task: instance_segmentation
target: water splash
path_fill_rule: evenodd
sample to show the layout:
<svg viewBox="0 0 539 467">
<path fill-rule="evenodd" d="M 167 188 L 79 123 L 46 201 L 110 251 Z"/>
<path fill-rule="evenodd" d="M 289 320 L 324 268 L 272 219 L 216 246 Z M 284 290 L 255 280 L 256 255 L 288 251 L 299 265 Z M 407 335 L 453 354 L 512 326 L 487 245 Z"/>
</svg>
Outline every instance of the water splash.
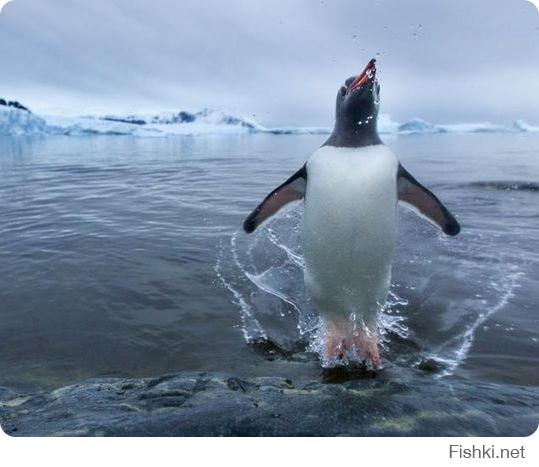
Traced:
<svg viewBox="0 0 539 467">
<path fill-rule="evenodd" d="M 518 279 L 524 275 L 522 271 L 513 272 L 508 275 L 504 284 L 493 283 L 495 287 L 502 291 L 502 294 L 498 301 L 489 308 L 480 312 L 475 320 L 461 333 L 457 335 L 441 346 L 434 352 L 433 358 L 447 364 L 447 367 L 440 373 L 440 377 L 451 375 L 465 360 L 474 342 L 477 329 L 493 315 L 502 309 L 507 305 L 509 301 L 514 295 L 514 291 L 518 286 Z"/>
<path fill-rule="evenodd" d="M 386 363 L 409 366 L 417 366 L 426 359 L 439 362 L 439 376 L 451 375 L 466 358 L 475 338 L 477 329 L 495 313 L 503 308 L 512 296 L 522 272 L 512 259 L 489 256 L 494 238 L 490 239 L 482 233 L 459 243 L 449 241 L 445 236 L 435 234 L 422 224 L 404 215 L 401 221 L 401 234 L 394 265 L 394 279 L 387 301 L 381 308 L 377 324 L 382 355 Z M 324 361 L 324 325 L 310 301 L 303 282 L 305 264 L 301 248 L 301 228 L 302 206 L 298 205 L 263 225 L 252 237 L 236 232 L 222 248 L 216 271 L 221 282 L 231 293 L 240 310 L 244 335 L 247 342 L 268 339 L 284 348 L 293 347 L 294 343 L 307 341 L 309 351 L 319 355 L 324 366 L 333 366 L 336 362 Z M 351 328 L 364 326 L 360 319 L 352 314 L 350 318 Z M 354 363 L 354 355 L 347 352 L 343 362 Z M 421 244 L 409 241 L 410 237 L 423 237 Z M 453 288 L 459 291 L 457 296 L 450 295 Z M 504 269 L 496 268 L 496 264 L 503 264 Z M 484 292 L 488 299 L 477 292 Z"/>
<path fill-rule="evenodd" d="M 301 249 L 300 232 L 302 209 L 298 206 L 266 224 L 252 236 L 246 236 L 238 232 L 232 235 L 228 244 L 222 246 L 215 270 L 221 283 L 232 293 L 234 300 L 239 306 L 244 336 L 248 343 L 264 338 L 280 343 L 284 340 L 307 340 L 309 351 L 322 355 L 324 338 L 322 324 L 307 295 L 303 280 L 305 264 Z M 388 302 L 381 308 L 378 324 L 378 331 L 381 337 L 381 349 L 389 349 L 389 335 L 396 335 L 406 338 L 410 333 L 405 323 L 406 318 L 400 314 L 407 301 L 399 297 L 395 291 L 391 291 Z M 352 314 L 350 318 L 352 329 L 363 326 L 359 317 Z M 285 317 L 290 326 L 284 332 L 281 322 Z M 346 360 L 352 362 L 355 356 L 351 353 Z M 323 362 L 328 366 L 332 366 L 330 362 Z M 294 317 L 294 324 L 289 323 Z"/>
<path fill-rule="evenodd" d="M 241 328 L 246 342 L 256 341 L 262 339 L 267 339 L 267 335 L 253 313 L 252 307 L 244 295 L 236 285 L 232 282 L 223 266 L 222 258 L 218 258 L 214 269 L 219 280 L 224 287 L 232 293 L 235 301 L 240 308 L 240 315 L 242 323 Z M 247 274 L 240 263 L 237 259 L 235 246 L 237 233 L 230 238 L 230 250 L 233 254 L 234 262 L 239 269 L 245 274 Z"/>
</svg>

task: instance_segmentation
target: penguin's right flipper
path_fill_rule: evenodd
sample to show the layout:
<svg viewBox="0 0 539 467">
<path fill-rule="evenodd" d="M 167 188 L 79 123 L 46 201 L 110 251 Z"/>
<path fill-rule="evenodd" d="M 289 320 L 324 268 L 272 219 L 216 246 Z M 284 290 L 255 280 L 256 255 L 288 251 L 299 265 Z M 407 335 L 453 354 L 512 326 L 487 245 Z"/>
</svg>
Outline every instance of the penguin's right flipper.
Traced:
<svg viewBox="0 0 539 467">
<path fill-rule="evenodd" d="M 306 166 L 305 165 L 282 184 L 270 193 L 252 212 L 246 219 L 243 224 L 244 232 L 251 233 L 262 223 L 277 212 L 284 206 L 289 203 L 303 198 L 306 190 L 307 174 Z"/>
<path fill-rule="evenodd" d="M 437 226 L 446 234 L 452 236 L 457 235 L 461 229 L 459 223 L 455 218 L 436 196 L 429 190 L 418 182 L 403 166 L 399 164 L 397 176 L 398 190 L 398 199 L 414 208 L 429 221 Z"/>
</svg>

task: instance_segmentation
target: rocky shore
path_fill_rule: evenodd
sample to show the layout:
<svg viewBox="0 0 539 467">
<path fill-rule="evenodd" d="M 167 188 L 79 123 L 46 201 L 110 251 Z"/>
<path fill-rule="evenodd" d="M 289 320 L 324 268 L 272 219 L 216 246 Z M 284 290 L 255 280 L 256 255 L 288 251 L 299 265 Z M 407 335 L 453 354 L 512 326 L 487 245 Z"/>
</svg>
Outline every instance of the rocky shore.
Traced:
<svg viewBox="0 0 539 467">
<path fill-rule="evenodd" d="M 418 372 L 413 374 L 413 385 L 389 375 L 338 382 L 325 380 L 296 382 L 277 377 L 253 378 L 239 378 L 231 375 L 212 373 L 184 373 L 167 375 L 155 378 L 131 379 L 104 378 L 91 380 L 47 392 L 25 394 L 0 387 L 0 424 L 5 432 L 14 436 L 525 436 L 535 431 L 539 417 L 537 409 L 537 389 L 511 386 L 509 398 L 507 386 L 479 382 L 472 391 L 458 379 L 432 385 L 431 376 Z"/>
</svg>

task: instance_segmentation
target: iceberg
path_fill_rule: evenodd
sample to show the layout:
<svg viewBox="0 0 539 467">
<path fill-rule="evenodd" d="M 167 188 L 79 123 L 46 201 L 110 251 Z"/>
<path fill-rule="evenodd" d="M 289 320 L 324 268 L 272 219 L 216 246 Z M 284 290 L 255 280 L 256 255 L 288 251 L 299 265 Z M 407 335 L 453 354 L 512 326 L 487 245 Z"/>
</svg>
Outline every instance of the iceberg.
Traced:
<svg viewBox="0 0 539 467">
<path fill-rule="evenodd" d="M 419 118 L 415 118 L 398 126 L 398 132 L 407 134 L 412 133 L 435 133 L 443 131 L 438 127 L 429 122 Z"/>
<path fill-rule="evenodd" d="M 396 130 L 393 126 L 393 133 L 405 134 L 426 133 L 492 133 L 515 132 L 534 132 L 539 131 L 539 127 L 530 125 L 520 119 L 509 126 L 488 122 L 467 123 L 445 124 L 434 124 L 420 118 L 415 118 L 403 123 L 397 125 Z"/>
<path fill-rule="evenodd" d="M 378 119 L 378 130 L 380 134 L 389 134 L 398 133 L 400 124 L 392 119 L 388 114 L 380 113 Z"/>
<path fill-rule="evenodd" d="M 238 117 L 210 109 L 205 109 L 195 113 L 183 111 L 162 113 L 155 115 L 115 115 L 70 117 L 44 116 L 51 133 L 67 135 L 127 135 L 141 137 L 192 136 L 214 134 L 231 134 L 264 131 L 265 128 L 248 119 Z"/>
<path fill-rule="evenodd" d="M 539 132 L 539 126 L 533 126 L 522 120 L 518 120 L 513 123 L 513 127 L 511 128 L 515 131 L 522 132 Z"/>
<path fill-rule="evenodd" d="M 483 133 L 506 132 L 511 131 L 511 129 L 502 125 L 499 125 L 488 122 L 481 122 L 477 123 L 465 123 L 453 124 L 435 125 L 441 132 L 456 133 Z"/>
<path fill-rule="evenodd" d="M 147 128 L 137 124 L 116 120 L 110 120 L 92 116 L 70 117 L 48 116 L 44 116 L 49 134 L 74 136 L 95 135 L 128 135 L 144 137 L 145 136 L 161 136 L 161 132 L 156 129 Z"/>
<path fill-rule="evenodd" d="M 41 135 L 47 133 L 47 125 L 45 120 L 33 114 L 25 107 L 15 101 L 6 101 L 0 98 L 0 136 Z"/>
</svg>

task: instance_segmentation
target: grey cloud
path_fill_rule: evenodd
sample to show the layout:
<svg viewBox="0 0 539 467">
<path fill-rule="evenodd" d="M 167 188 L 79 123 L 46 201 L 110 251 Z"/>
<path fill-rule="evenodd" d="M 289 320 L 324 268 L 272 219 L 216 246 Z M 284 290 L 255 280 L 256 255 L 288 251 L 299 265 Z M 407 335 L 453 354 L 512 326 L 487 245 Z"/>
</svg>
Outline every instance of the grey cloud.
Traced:
<svg viewBox="0 0 539 467">
<path fill-rule="evenodd" d="M 258 121 L 270 124 L 328 125 L 332 118 L 334 97 L 341 81 L 360 70 L 371 56 L 378 56 L 381 73 L 383 110 L 398 120 L 418 116 L 439 122 L 488 120 L 506 122 L 522 117 L 539 123 L 539 16 L 533 6 L 524 0 L 409 0 L 335 1 L 279 0 L 268 2 L 241 1 L 103 0 L 16 0 L 5 7 L 0 17 L 0 64 L 0 95 L 20 100 L 41 110 L 75 107 L 131 110 L 214 107 L 255 115 Z"/>
</svg>

